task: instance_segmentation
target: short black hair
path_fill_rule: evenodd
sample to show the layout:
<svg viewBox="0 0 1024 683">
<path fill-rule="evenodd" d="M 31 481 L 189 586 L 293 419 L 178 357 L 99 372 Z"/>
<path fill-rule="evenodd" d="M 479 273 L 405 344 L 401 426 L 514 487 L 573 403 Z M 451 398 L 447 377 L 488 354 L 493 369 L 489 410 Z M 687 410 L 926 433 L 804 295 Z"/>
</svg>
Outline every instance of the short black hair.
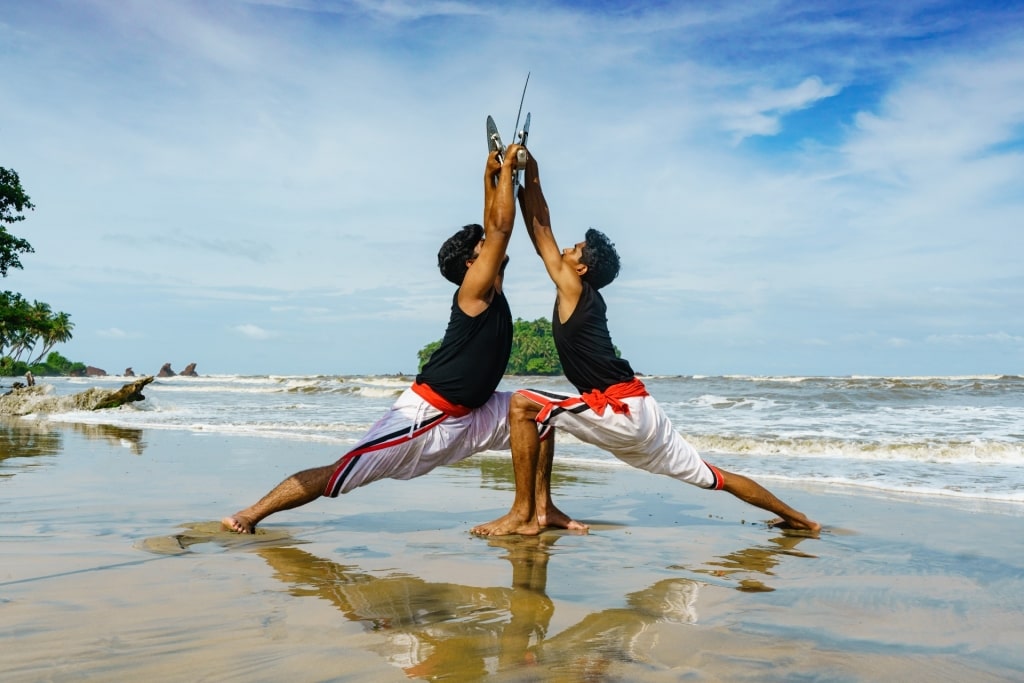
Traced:
<svg viewBox="0 0 1024 683">
<path fill-rule="evenodd" d="M 469 224 L 462 228 L 443 243 L 438 253 L 438 266 L 443 276 L 452 283 L 461 286 L 468 268 L 466 262 L 473 259 L 476 245 L 483 239 L 484 229 L 480 224 Z"/>
<path fill-rule="evenodd" d="M 591 227 L 585 234 L 585 244 L 582 250 L 581 263 L 587 266 L 587 270 L 581 278 L 597 290 L 613 282 L 619 273 L 620 267 L 620 259 L 614 245 L 605 234 Z"/>
</svg>

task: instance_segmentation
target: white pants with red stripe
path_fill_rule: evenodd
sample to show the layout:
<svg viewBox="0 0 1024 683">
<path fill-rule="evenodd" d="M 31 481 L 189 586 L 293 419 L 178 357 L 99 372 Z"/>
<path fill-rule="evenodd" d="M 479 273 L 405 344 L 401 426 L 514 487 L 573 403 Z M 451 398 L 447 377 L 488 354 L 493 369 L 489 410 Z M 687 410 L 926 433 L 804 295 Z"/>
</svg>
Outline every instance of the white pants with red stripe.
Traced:
<svg viewBox="0 0 1024 683">
<path fill-rule="evenodd" d="M 666 414 L 652 396 L 629 397 L 621 399 L 629 408 L 629 414 L 615 413 L 608 405 L 600 416 L 578 396 L 526 389 L 516 392 L 543 407 L 538 417 L 543 420 L 540 424 L 562 429 L 584 442 L 608 451 L 627 464 L 653 473 L 665 475 L 699 487 L 713 489 L 721 488 L 723 482 L 720 474 L 711 466 L 702 460 L 697 450 L 673 428 Z"/>
<path fill-rule="evenodd" d="M 511 396 L 510 392 L 495 392 L 485 404 L 462 417 L 453 417 L 438 410 L 409 388 L 397 400 L 388 412 L 374 424 L 358 444 L 341 459 L 324 492 L 325 496 L 334 497 L 382 478 L 411 479 L 422 475 L 440 466 L 454 463 L 485 450 L 506 450 L 510 448 L 507 414 Z"/>
</svg>

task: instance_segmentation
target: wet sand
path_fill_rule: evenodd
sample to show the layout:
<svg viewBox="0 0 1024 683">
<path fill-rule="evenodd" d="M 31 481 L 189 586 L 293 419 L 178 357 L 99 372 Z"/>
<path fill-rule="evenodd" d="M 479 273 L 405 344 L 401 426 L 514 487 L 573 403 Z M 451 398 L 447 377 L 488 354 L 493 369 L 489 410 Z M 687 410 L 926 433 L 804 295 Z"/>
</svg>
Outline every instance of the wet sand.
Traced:
<svg viewBox="0 0 1024 683">
<path fill-rule="evenodd" d="M 0 420 L 0 672 L 4 681 L 136 680 L 285 681 L 493 680 L 500 681 L 739 681 L 1018 680 L 1024 664 L 1024 558 L 1020 541 L 1024 512 L 1019 506 L 876 496 L 842 489 L 795 487 L 764 480 L 774 492 L 827 526 L 818 539 L 786 534 L 763 525 L 767 516 L 723 493 L 705 492 L 629 468 L 556 467 L 555 496 L 562 508 L 592 524 L 590 535 L 550 531 L 537 538 L 480 539 L 468 533 L 472 525 L 501 515 L 511 501 L 511 471 L 506 457 L 477 457 L 410 482 L 388 481 L 270 518 L 252 538 L 222 532 L 215 520 L 244 506 L 295 470 L 332 461 L 339 452 L 321 444 L 174 431 L 116 429 Z"/>
</svg>

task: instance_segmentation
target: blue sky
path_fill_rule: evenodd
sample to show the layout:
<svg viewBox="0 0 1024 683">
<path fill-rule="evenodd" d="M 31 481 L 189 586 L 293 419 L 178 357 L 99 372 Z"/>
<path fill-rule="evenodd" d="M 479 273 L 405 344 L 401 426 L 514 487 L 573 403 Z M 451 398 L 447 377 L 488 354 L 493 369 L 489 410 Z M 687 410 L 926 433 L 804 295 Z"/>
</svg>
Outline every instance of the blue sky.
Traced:
<svg viewBox="0 0 1024 683">
<path fill-rule="evenodd" d="M 613 339 L 637 370 L 648 373 L 803 375 L 1024 373 L 1024 4 L 1011 2 L 429 2 L 106 0 L 4 2 L 0 17 L 0 166 L 16 169 L 37 208 L 14 231 L 37 249 L 0 286 L 72 314 L 74 339 L 60 349 L 67 357 L 113 371 L 155 372 L 167 361 L 177 370 L 194 361 L 200 373 L 414 373 L 418 348 L 442 335 L 453 290 L 436 271 L 436 247 L 461 224 L 481 221 L 486 115 L 511 139 L 525 74 L 531 73 L 524 109 L 532 112 L 530 146 L 540 163 L 556 236 L 567 245 L 595 226 L 615 240 L 623 259 L 623 273 L 605 290 Z M 554 292 L 518 223 L 506 286 L 515 317 L 550 316 Z"/>
</svg>

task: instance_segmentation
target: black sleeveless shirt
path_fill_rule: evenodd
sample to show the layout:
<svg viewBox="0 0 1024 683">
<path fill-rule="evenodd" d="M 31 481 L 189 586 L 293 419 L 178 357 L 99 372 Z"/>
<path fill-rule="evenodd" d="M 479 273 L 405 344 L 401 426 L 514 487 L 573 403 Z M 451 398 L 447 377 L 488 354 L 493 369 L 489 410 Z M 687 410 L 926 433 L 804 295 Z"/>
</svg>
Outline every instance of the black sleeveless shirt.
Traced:
<svg viewBox="0 0 1024 683">
<path fill-rule="evenodd" d="M 552 321 L 552 332 L 565 377 L 582 393 L 595 389 L 603 391 L 612 385 L 633 380 L 634 373 L 628 361 L 616 356 L 608 328 L 606 314 L 606 305 L 601 294 L 584 281 L 583 288 L 578 304 L 569 319 L 562 324 L 559 319 L 557 301 L 555 305 Z"/>
<path fill-rule="evenodd" d="M 507 368 L 512 346 L 512 322 L 510 308 L 503 293 L 495 293 L 494 299 L 485 311 L 476 317 L 470 317 L 459 308 L 457 290 L 453 298 L 449 323 L 440 346 L 431 356 L 415 380 L 424 383 L 448 401 L 469 408 L 479 408 L 491 397 Z"/>
</svg>

